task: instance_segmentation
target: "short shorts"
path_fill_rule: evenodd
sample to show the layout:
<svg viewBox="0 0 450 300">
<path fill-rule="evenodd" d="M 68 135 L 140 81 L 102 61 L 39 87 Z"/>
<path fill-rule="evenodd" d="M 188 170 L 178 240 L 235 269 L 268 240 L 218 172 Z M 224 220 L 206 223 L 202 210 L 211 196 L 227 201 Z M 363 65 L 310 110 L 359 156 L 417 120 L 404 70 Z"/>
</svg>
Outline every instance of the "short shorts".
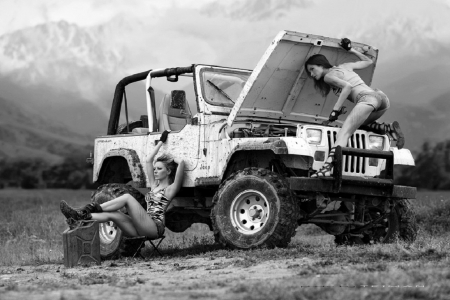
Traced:
<svg viewBox="0 0 450 300">
<path fill-rule="evenodd" d="M 390 107 L 390 103 L 388 98 L 386 94 L 384 94 L 381 90 L 377 89 L 374 89 L 374 92 L 369 91 L 365 91 L 361 92 L 356 96 L 355 103 L 358 104 L 362 103 L 373 107 L 375 112 L 381 112 L 385 111 Z"/>
<path fill-rule="evenodd" d="M 165 224 L 161 221 L 157 219 L 154 219 L 152 218 L 157 228 L 158 236 L 158 238 L 162 237 L 165 231 Z"/>
</svg>

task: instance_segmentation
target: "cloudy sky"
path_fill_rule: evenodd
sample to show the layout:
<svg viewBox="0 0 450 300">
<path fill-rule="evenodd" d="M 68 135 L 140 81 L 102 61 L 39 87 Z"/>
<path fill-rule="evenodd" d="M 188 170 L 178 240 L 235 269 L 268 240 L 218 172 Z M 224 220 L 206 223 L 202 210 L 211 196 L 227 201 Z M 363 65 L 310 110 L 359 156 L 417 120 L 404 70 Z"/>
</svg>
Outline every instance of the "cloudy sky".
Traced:
<svg viewBox="0 0 450 300">
<path fill-rule="evenodd" d="M 51 22 L 65 21 L 93 34 L 108 50 L 113 49 L 119 64 L 114 70 L 100 65 L 101 61 L 91 62 L 117 76 L 113 81 L 133 73 L 149 69 L 183 66 L 201 63 L 253 69 L 268 46 L 278 32 L 283 29 L 337 38 L 346 37 L 375 47 L 380 50 L 377 68 L 373 83 L 377 88 L 395 90 L 395 86 L 402 86 L 409 94 L 394 95 L 399 101 L 420 102 L 424 95 L 413 97 L 419 91 L 431 99 L 447 91 L 441 81 L 431 81 L 435 70 L 450 69 L 450 62 L 441 56 L 448 56 L 450 45 L 450 0 L 260 0 L 126 0 L 79 0 L 75 1 L 45 0 L 34 1 L 24 0 L 0 0 L 0 38 L 19 30 Z M 49 65 L 56 64 L 52 53 L 46 57 L 34 57 L 29 60 Z M 13 61 L 3 61 L 2 71 L 15 68 Z M 430 81 L 422 84 L 422 91 L 417 90 L 422 77 Z M 58 55 L 70 57 L 65 52 L 61 51 Z M 425 86 L 431 90 L 431 94 L 424 90 Z M 46 41 L 39 37 L 37 43 Z M 414 82 L 411 87 L 406 86 L 409 82 Z M 108 32 L 100 37 L 99 32 Z M 33 39 L 32 34 L 26 38 Z"/>
<path fill-rule="evenodd" d="M 0 0 L 0 35 L 31 26 L 51 21 L 65 20 L 83 27 L 96 26 L 120 18 L 147 29 L 146 40 L 153 40 L 160 45 L 156 60 L 167 61 L 170 56 L 174 63 L 182 63 L 188 61 L 218 63 L 228 62 L 232 65 L 243 65 L 248 68 L 253 68 L 260 56 L 278 31 L 285 29 L 334 37 L 346 36 L 377 47 L 381 50 L 380 60 L 394 58 L 399 54 L 391 48 L 395 43 L 395 35 L 388 35 L 391 31 L 410 33 L 419 37 L 424 36 L 444 40 L 450 40 L 450 28 L 449 24 L 450 0 L 444 0 L 304 0 L 230 0 L 226 1 L 210 0 L 130 0 L 126 1 L 114 0 L 79 0 L 75 1 L 45 0 L 34 1 L 24 0 Z M 412 42 L 411 50 L 419 51 L 431 46 Z M 140 36 L 134 36 L 131 29 L 129 35 L 123 38 L 133 41 L 139 40 Z M 172 46 L 177 42 L 181 45 L 177 50 Z M 136 34 L 143 35 L 139 30 Z"/>
</svg>

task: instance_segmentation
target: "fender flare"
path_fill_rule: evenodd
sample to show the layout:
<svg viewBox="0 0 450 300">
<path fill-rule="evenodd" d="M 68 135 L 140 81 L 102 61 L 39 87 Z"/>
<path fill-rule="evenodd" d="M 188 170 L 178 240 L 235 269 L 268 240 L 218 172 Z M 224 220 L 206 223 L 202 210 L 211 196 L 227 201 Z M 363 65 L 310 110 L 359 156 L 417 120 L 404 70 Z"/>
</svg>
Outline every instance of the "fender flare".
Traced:
<svg viewBox="0 0 450 300">
<path fill-rule="evenodd" d="M 264 143 L 258 143 L 246 142 L 239 144 L 231 151 L 226 160 L 226 165 L 228 166 L 231 159 L 236 152 L 241 151 L 250 151 L 248 150 L 255 151 L 270 150 L 276 155 L 286 155 L 290 152 L 301 152 L 297 151 L 292 151 L 293 144 L 291 140 L 286 140 L 279 138 L 268 138 Z M 307 156 L 314 157 L 314 155 L 308 145 L 307 149 L 302 149 L 302 152 L 307 152 L 301 154 L 307 154 Z M 221 183 L 225 179 L 224 176 L 228 169 L 225 167 L 219 179 Z M 302 144 L 300 147 L 304 147 Z"/>
<path fill-rule="evenodd" d="M 267 138 L 267 140 L 263 142 L 245 142 L 237 144 L 230 152 L 227 157 L 225 165 L 228 166 L 234 154 L 240 151 L 258 151 L 271 150 L 275 155 L 279 155 L 281 156 L 290 154 L 297 155 L 303 155 L 309 157 L 314 161 L 314 152 L 305 141 L 297 139 L 293 140 L 280 138 Z M 211 177 L 203 177 L 195 179 L 195 186 L 217 186 L 221 184 L 228 169 L 229 168 L 224 168 L 220 175 Z"/>
<path fill-rule="evenodd" d="M 97 171 L 94 175 L 93 181 L 95 182 L 99 179 L 102 172 L 103 167 L 104 163 L 107 168 L 108 162 L 107 164 L 108 159 L 115 157 L 121 157 L 126 160 L 134 183 L 134 187 L 141 188 L 146 188 L 146 176 L 142 165 L 140 159 L 135 150 L 131 149 L 123 148 L 115 149 L 109 151 L 103 156 L 102 160 L 99 165 Z"/>
</svg>

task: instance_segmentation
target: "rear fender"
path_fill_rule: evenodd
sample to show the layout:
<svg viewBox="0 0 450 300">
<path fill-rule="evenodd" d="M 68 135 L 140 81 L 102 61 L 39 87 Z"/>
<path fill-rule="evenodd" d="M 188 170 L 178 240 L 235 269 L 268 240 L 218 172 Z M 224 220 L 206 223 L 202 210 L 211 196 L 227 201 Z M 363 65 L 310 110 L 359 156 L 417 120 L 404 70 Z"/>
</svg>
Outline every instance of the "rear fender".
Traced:
<svg viewBox="0 0 450 300">
<path fill-rule="evenodd" d="M 135 150 L 129 149 L 121 148 L 108 151 L 104 156 L 98 168 L 98 172 L 95 173 L 93 180 L 94 182 L 105 183 L 109 182 L 107 178 L 107 170 L 111 167 L 110 164 L 115 162 L 114 158 L 123 158 L 127 163 L 130 174 L 136 188 L 146 188 L 146 178 L 144 170 L 142 165 L 140 159 Z"/>
</svg>

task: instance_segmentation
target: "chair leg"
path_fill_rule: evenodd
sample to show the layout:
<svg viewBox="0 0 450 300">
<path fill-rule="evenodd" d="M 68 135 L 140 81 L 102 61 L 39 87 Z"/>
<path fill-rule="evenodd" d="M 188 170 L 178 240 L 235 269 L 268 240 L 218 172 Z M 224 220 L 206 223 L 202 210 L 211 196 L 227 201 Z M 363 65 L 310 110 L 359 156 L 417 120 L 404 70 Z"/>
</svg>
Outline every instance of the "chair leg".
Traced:
<svg viewBox="0 0 450 300">
<path fill-rule="evenodd" d="M 162 236 L 159 240 L 157 244 L 156 245 L 151 241 L 153 240 L 148 239 L 148 240 L 153 247 L 154 249 L 151 253 L 149 257 L 152 257 L 155 251 L 161 256 L 162 256 L 162 254 L 159 250 L 158 248 L 161 243 L 165 238 L 165 236 Z"/>
<path fill-rule="evenodd" d="M 139 255 L 142 258 L 144 258 L 142 254 L 141 255 L 141 250 L 145 245 L 146 240 L 143 240 L 137 250 L 133 255 L 132 257 L 134 258 L 137 256 L 135 255 Z"/>
</svg>

